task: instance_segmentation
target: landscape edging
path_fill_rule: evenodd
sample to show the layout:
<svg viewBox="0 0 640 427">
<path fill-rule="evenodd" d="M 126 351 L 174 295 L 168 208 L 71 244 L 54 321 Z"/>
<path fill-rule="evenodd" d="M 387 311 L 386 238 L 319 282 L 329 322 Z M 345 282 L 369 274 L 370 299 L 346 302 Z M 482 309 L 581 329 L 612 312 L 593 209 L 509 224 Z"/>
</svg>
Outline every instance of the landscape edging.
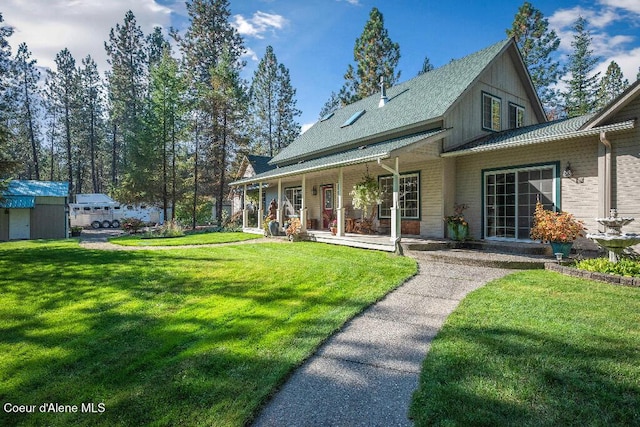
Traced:
<svg viewBox="0 0 640 427">
<path fill-rule="evenodd" d="M 635 287 L 640 287 L 640 277 L 629 277 L 603 273 L 586 271 L 571 267 L 549 262 L 544 264 L 546 270 L 554 271 L 569 276 L 582 278 L 599 281 L 610 284 Z"/>
</svg>

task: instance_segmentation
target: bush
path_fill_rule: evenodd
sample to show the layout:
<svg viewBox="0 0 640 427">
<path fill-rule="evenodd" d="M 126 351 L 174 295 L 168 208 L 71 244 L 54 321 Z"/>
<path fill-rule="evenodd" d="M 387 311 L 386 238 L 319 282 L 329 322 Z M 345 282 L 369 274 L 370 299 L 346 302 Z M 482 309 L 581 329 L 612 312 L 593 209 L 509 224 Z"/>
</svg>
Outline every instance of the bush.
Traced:
<svg viewBox="0 0 640 427">
<path fill-rule="evenodd" d="M 583 235 L 584 226 L 582 221 L 576 220 L 571 213 L 563 212 L 556 212 L 544 209 L 542 204 L 538 202 L 535 209 L 533 225 L 530 234 L 531 240 L 539 240 L 542 242 L 571 242 Z"/>
<path fill-rule="evenodd" d="M 121 225 L 123 229 L 131 234 L 135 234 L 136 233 L 146 225 L 144 222 L 139 219 L 135 218 L 125 218 L 121 220 Z"/>
<path fill-rule="evenodd" d="M 640 262 L 628 259 L 621 259 L 616 263 L 614 263 L 605 258 L 598 258 L 594 259 L 589 259 L 580 261 L 575 265 L 579 269 L 594 272 L 613 274 L 622 276 L 633 277 L 640 277 Z"/>
</svg>

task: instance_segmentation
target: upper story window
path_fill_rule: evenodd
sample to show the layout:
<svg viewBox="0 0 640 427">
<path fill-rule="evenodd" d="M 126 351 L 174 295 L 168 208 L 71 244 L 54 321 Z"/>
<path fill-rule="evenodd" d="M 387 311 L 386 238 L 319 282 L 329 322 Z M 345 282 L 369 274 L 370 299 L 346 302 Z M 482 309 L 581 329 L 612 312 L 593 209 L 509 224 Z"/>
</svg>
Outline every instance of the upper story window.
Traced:
<svg viewBox="0 0 640 427">
<path fill-rule="evenodd" d="M 524 117 L 525 111 L 524 107 L 511 103 L 509 103 L 509 129 L 519 128 L 524 126 Z"/>
<path fill-rule="evenodd" d="M 494 131 L 501 131 L 501 99 L 492 95 L 482 92 L 482 117 L 483 129 Z"/>
</svg>

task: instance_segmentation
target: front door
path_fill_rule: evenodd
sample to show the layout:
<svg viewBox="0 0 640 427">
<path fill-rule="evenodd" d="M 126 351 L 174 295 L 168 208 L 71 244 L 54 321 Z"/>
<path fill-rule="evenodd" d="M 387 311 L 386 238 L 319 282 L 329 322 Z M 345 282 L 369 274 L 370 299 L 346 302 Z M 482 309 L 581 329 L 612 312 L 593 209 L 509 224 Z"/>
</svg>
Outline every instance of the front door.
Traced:
<svg viewBox="0 0 640 427">
<path fill-rule="evenodd" d="M 334 194 L 333 185 L 326 185 L 322 187 L 322 207 L 323 229 L 327 229 L 330 227 L 330 223 L 334 220 Z"/>
<path fill-rule="evenodd" d="M 11 209 L 9 217 L 9 240 L 19 240 L 30 239 L 30 209 Z"/>
</svg>

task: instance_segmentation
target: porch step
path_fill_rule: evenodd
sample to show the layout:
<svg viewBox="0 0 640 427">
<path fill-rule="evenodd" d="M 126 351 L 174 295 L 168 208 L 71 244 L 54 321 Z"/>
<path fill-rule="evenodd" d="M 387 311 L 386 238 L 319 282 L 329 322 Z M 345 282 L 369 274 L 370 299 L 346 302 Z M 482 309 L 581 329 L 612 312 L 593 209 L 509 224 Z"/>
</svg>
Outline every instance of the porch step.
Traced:
<svg viewBox="0 0 640 427">
<path fill-rule="evenodd" d="M 460 241 L 440 240 L 418 241 L 412 242 L 410 240 L 402 243 L 404 249 L 416 251 L 429 251 L 453 249 L 463 249 L 487 252 L 492 252 L 506 254 L 524 255 L 547 256 L 551 256 L 551 249 L 549 245 L 533 243 L 518 243 L 504 242 L 482 241 Z"/>
<path fill-rule="evenodd" d="M 544 269 L 545 264 L 551 261 L 550 257 L 537 255 L 520 255 L 483 251 L 464 249 L 448 249 L 444 250 L 412 250 L 411 256 L 417 258 L 434 262 L 439 262 L 453 264 L 477 266 L 522 270 L 533 269 Z"/>
<path fill-rule="evenodd" d="M 342 238 L 342 237 L 330 235 L 325 235 L 328 233 L 317 233 L 309 232 L 309 235 L 313 241 L 338 245 L 350 246 L 351 247 L 391 252 L 395 252 L 395 245 L 391 242 L 385 243 L 378 240 L 380 239 L 372 239 L 368 240 L 364 237 L 360 239 L 351 237 Z"/>
</svg>

